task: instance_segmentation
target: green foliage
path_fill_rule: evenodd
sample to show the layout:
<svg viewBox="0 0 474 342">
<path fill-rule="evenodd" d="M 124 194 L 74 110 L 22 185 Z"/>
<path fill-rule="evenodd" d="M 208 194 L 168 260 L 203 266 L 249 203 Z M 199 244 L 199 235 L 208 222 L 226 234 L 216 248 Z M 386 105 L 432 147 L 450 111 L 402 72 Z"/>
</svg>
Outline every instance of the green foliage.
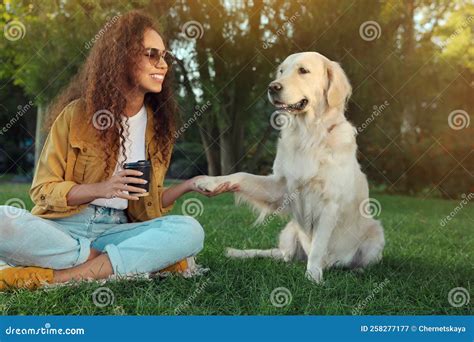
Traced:
<svg viewBox="0 0 474 342">
<path fill-rule="evenodd" d="M 68 82 L 77 71 L 87 55 L 88 51 L 88 45 L 103 25 L 115 15 L 134 8 L 130 5 L 114 4 L 108 1 L 71 1 L 61 2 L 35 0 L 31 1 L 9 1 L 6 17 L 12 20 L 21 22 L 24 26 L 24 38 L 12 41 L 7 39 L 1 39 L 1 56 L 9 61 L 8 65 L 2 67 L 2 79 L 12 75 L 14 84 L 23 87 L 27 95 L 32 98 L 38 103 L 49 103 Z"/>
<path fill-rule="evenodd" d="M 446 24 L 436 29 L 436 35 L 440 40 L 440 45 L 442 48 L 441 56 L 460 68 L 466 68 L 473 72 L 474 72 L 474 20 L 474 5 L 468 3 L 459 10 L 453 12 L 447 19 Z"/>
</svg>

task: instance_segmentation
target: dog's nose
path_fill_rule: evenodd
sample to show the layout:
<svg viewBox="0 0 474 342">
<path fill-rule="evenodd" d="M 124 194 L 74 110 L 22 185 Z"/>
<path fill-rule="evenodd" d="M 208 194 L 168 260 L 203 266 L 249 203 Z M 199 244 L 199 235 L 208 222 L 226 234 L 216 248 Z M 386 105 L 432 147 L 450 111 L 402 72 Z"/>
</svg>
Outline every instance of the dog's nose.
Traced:
<svg viewBox="0 0 474 342">
<path fill-rule="evenodd" d="M 268 90 L 269 92 L 274 94 L 277 93 L 282 90 L 283 87 L 281 83 L 277 82 L 273 82 L 269 84 Z"/>
</svg>

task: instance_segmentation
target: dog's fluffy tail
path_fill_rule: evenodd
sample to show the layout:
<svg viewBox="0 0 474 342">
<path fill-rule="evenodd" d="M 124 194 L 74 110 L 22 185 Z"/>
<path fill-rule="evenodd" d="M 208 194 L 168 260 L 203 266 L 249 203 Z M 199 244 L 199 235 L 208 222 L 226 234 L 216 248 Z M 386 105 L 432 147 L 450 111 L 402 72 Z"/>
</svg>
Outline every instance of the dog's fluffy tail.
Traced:
<svg viewBox="0 0 474 342">
<path fill-rule="evenodd" d="M 241 258 L 241 259 L 261 257 L 269 257 L 275 259 L 283 259 L 283 253 L 277 248 L 269 249 L 265 250 L 257 249 L 251 249 L 243 250 L 231 248 L 227 248 L 225 253 L 227 257 L 234 258 Z"/>
<path fill-rule="evenodd" d="M 384 233 L 383 228 L 379 220 L 371 220 L 367 232 L 366 239 L 362 242 L 349 265 L 350 268 L 362 268 L 377 262 L 381 260 L 384 247 L 385 243 Z"/>
</svg>

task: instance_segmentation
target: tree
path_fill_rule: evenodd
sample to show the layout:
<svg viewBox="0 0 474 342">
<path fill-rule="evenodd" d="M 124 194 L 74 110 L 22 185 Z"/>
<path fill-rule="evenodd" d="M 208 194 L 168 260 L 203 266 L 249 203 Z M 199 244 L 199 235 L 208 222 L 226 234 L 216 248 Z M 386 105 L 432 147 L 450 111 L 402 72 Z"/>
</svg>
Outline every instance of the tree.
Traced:
<svg viewBox="0 0 474 342">
<path fill-rule="evenodd" d="M 211 111 L 206 113 L 206 117 L 198 121 L 198 127 L 208 162 L 209 174 L 226 174 L 239 170 L 256 141 L 245 144 L 245 134 L 249 129 L 252 122 L 259 121 L 259 127 L 268 130 L 269 124 L 264 112 L 271 113 L 271 108 L 260 109 L 265 98 L 266 86 L 270 81 L 279 57 L 287 53 L 287 51 L 278 52 L 278 47 L 283 47 L 288 35 L 280 35 L 269 52 L 265 36 L 281 28 L 288 19 L 291 5 L 282 1 L 276 1 L 266 4 L 261 0 L 238 3 L 225 3 L 216 0 L 208 1 L 182 1 L 172 11 L 172 22 L 168 27 L 168 33 L 174 45 L 186 51 L 187 78 L 191 84 L 185 89 L 195 105 L 207 99 L 212 103 Z M 183 30 L 193 25 L 199 34 L 194 40 L 186 43 L 186 36 L 183 43 Z M 258 107 L 262 112 L 255 112 Z M 257 145 L 265 143 L 257 141 Z M 180 33 L 173 36 L 172 32 Z"/>
</svg>

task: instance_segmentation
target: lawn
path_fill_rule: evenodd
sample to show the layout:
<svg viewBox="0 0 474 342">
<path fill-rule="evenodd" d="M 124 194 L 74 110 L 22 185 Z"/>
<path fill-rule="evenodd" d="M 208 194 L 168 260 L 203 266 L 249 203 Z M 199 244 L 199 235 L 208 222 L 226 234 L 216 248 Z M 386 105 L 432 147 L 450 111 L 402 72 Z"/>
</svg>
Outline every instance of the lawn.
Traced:
<svg viewBox="0 0 474 342">
<path fill-rule="evenodd" d="M 450 306 L 448 294 L 452 288 L 461 287 L 474 294 L 474 259 L 472 253 L 474 249 L 474 208 L 472 204 L 466 206 L 443 228 L 439 221 L 451 212 L 460 202 L 389 195 L 375 193 L 371 195 L 380 202 L 382 207 L 380 218 L 384 224 L 387 241 L 383 261 L 361 273 L 339 270 L 326 270 L 324 285 L 315 285 L 304 278 L 305 263 L 286 263 L 270 260 L 228 260 L 223 255 L 224 247 L 255 248 L 275 246 L 279 231 L 286 221 L 277 217 L 264 227 L 251 227 L 255 217 L 247 207 L 234 207 L 232 195 L 228 194 L 209 199 L 192 193 L 177 202 L 172 213 L 181 214 L 182 201 L 193 196 L 203 203 L 202 213 L 197 219 L 204 225 L 207 236 L 204 249 L 197 259 L 199 263 L 211 269 L 205 276 L 190 279 L 174 276 L 163 279 L 114 281 L 105 284 L 87 283 L 75 286 L 33 291 L 19 290 L 0 294 L 0 313 L 5 315 L 172 315 L 176 314 L 205 315 L 295 315 L 306 314 L 317 315 L 386 314 L 420 315 L 442 314 L 465 315 L 474 314 L 472 301 L 459 307 Z M 0 185 L 0 203 L 4 204 L 9 198 L 21 198 L 26 204 L 28 210 L 32 205 L 27 194 L 28 185 L 4 183 Z M 93 304 L 93 292 L 104 285 L 113 302 L 105 306 Z M 288 291 L 276 298 L 276 305 L 271 304 L 271 291 L 281 287 Z M 288 300 L 282 305 L 277 304 L 286 296 Z"/>
</svg>

